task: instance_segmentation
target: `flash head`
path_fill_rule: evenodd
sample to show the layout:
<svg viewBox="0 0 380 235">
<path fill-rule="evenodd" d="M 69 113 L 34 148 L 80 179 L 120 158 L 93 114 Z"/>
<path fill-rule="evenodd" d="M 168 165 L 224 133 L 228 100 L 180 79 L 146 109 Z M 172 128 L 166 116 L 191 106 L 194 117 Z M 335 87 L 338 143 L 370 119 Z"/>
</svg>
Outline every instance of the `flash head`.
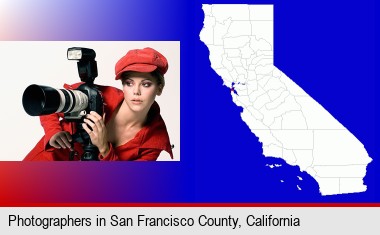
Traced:
<svg viewBox="0 0 380 235">
<path fill-rule="evenodd" d="M 77 47 L 71 47 L 73 48 L 69 48 L 67 52 L 67 56 L 68 60 L 83 60 L 90 61 L 95 59 L 96 55 L 95 51 L 93 49 Z"/>
<path fill-rule="evenodd" d="M 80 77 L 82 82 L 87 82 L 85 83 L 93 84 L 94 80 L 98 75 L 97 68 L 97 64 L 95 60 L 96 54 L 94 50 L 93 49 L 78 47 L 72 47 L 67 49 L 67 56 L 68 60 L 77 60 L 77 64 L 79 77 Z"/>
</svg>

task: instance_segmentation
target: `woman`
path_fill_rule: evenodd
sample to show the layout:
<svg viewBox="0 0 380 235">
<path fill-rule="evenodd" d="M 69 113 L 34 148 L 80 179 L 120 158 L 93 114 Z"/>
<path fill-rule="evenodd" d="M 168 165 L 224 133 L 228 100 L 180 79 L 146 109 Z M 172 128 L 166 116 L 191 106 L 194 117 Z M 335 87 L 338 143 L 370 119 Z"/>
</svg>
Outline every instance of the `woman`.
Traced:
<svg viewBox="0 0 380 235">
<path fill-rule="evenodd" d="M 88 134 L 92 142 L 99 150 L 99 160 L 135 160 L 139 161 L 156 160 L 162 150 L 167 151 L 173 159 L 169 137 L 165 124 L 160 114 L 160 108 L 155 100 L 156 96 L 161 94 L 165 84 L 163 75 L 167 72 L 168 66 L 167 59 L 159 52 L 151 48 L 131 50 L 117 62 L 115 68 L 116 80 L 121 79 L 123 90 L 105 86 L 97 86 L 102 95 L 104 102 L 104 115 L 102 116 L 93 111 L 86 115 L 82 127 Z M 53 114 L 40 117 L 45 135 L 31 152 L 23 160 L 68 160 L 71 155 L 75 160 L 79 160 L 84 151 L 80 143 L 73 143 L 72 135 L 76 130 L 75 123 L 65 121 L 62 114 Z M 76 89 L 81 83 L 70 86 L 65 85 L 65 89 Z"/>
</svg>

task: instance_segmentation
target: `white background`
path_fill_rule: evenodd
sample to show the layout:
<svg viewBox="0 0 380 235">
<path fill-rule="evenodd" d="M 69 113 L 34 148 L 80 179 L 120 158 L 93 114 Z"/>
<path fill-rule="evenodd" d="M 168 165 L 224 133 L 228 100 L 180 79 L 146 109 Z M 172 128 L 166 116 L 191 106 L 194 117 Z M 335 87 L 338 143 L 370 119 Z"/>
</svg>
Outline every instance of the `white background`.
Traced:
<svg viewBox="0 0 380 235">
<path fill-rule="evenodd" d="M 161 108 L 161 113 L 166 123 L 170 138 L 175 147 L 173 153 L 176 161 L 180 160 L 180 42 L 152 42 L 94 41 L 89 42 L 79 41 L 24 42 L 20 41 L 1 41 L 0 46 L 0 78 L 2 82 L 0 89 L 0 106 L 1 110 L 0 121 L 0 127 L 1 135 L 0 139 L 1 147 L 0 161 L 8 160 L 15 161 L 22 160 L 44 134 L 38 118 L 27 115 L 22 106 L 22 95 L 26 87 L 32 84 L 45 85 L 57 88 L 63 88 L 63 83 L 72 84 L 80 81 L 77 70 L 76 61 L 67 60 L 67 49 L 71 47 L 87 47 L 95 50 L 98 69 L 98 76 L 95 81 L 96 84 L 113 86 L 121 89 L 121 82 L 114 80 L 115 75 L 114 68 L 116 62 L 130 50 L 140 48 L 151 47 L 162 53 L 169 60 L 169 68 L 165 76 L 166 84 L 162 95 L 156 98 Z M 164 150 L 158 160 L 170 160 L 169 155 Z"/>
</svg>

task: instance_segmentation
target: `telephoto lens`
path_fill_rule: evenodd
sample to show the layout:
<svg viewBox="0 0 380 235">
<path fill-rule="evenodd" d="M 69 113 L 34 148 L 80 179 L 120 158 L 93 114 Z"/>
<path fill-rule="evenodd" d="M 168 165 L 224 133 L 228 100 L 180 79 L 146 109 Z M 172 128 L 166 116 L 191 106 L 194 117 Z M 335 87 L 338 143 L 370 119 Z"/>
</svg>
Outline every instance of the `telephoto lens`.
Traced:
<svg viewBox="0 0 380 235">
<path fill-rule="evenodd" d="M 84 93 L 82 91 L 76 90 L 56 89 L 48 86 L 44 86 L 33 84 L 26 88 L 23 94 L 22 101 L 24 109 L 26 113 L 32 116 L 37 116 L 50 114 L 55 113 L 64 113 L 79 112 L 86 109 L 88 105 L 88 96 Z"/>
</svg>

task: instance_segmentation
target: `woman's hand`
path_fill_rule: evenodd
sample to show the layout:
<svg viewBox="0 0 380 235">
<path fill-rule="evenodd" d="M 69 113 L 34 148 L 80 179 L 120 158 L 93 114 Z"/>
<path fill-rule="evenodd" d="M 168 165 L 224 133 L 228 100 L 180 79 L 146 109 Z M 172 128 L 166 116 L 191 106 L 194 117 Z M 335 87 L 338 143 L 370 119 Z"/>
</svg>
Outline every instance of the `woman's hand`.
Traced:
<svg viewBox="0 0 380 235">
<path fill-rule="evenodd" d="M 59 149 L 62 148 L 64 149 L 69 148 L 71 151 L 71 144 L 72 138 L 69 132 L 65 131 L 61 131 L 57 133 L 50 138 L 49 143 L 52 147 Z"/>
<path fill-rule="evenodd" d="M 99 151 L 102 156 L 106 156 L 108 154 L 109 150 L 109 144 L 107 138 L 107 130 L 105 124 L 105 113 L 102 118 L 97 112 L 91 111 L 90 113 L 86 115 L 86 118 L 84 118 L 84 123 L 82 125 L 84 129 L 89 135 L 91 139 L 92 144 L 93 144 L 98 147 Z"/>
</svg>

